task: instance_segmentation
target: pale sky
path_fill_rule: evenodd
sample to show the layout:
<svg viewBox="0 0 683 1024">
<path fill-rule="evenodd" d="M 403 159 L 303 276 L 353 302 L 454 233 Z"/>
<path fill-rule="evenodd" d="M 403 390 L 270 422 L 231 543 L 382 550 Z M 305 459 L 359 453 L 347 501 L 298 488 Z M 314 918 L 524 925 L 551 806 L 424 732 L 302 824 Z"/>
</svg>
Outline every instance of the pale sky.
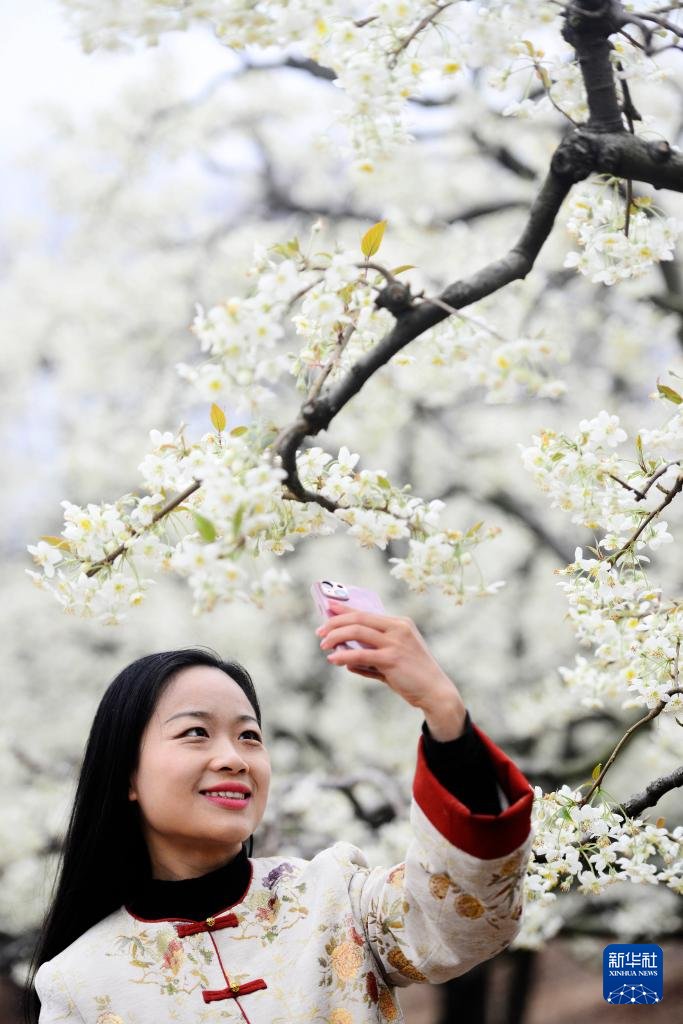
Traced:
<svg viewBox="0 0 683 1024">
<path fill-rule="evenodd" d="M 135 52 L 97 52 L 87 55 L 82 52 L 78 39 L 73 37 L 57 0 L 0 0 L 0 94 L 5 98 L 0 107 L 0 175 L 4 208 L 25 200 L 29 183 L 25 180 L 26 170 L 20 171 L 13 165 L 13 157 L 41 138 L 41 123 L 34 106 L 46 100 L 62 103 L 69 108 L 86 112 L 114 95 L 127 78 L 142 75 L 160 49 L 202 68 L 202 78 L 225 69 L 227 52 L 205 31 L 165 35 L 159 47 L 152 51 L 142 46 Z"/>
</svg>

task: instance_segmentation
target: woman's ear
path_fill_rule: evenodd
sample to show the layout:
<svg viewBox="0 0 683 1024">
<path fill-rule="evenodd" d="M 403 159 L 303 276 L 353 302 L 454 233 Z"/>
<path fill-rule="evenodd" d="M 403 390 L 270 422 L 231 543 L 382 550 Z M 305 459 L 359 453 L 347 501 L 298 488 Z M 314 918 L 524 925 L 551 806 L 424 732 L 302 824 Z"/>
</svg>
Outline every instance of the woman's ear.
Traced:
<svg viewBox="0 0 683 1024">
<path fill-rule="evenodd" d="M 137 801 L 138 798 L 136 788 L 136 772 L 131 777 L 129 782 L 128 799 L 130 801 Z"/>
</svg>

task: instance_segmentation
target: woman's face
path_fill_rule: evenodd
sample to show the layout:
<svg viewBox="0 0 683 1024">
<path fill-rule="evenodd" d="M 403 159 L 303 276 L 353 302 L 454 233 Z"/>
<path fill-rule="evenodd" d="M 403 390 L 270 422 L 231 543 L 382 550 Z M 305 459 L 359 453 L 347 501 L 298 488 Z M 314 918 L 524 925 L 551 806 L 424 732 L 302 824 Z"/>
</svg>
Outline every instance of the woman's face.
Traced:
<svg viewBox="0 0 683 1024">
<path fill-rule="evenodd" d="M 264 815 L 270 779 L 270 763 L 253 707 L 238 684 L 218 668 L 197 665 L 181 670 L 165 689 L 142 736 L 138 764 L 130 779 L 129 799 L 139 803 L 143 833 L 149 851 L 154 877 L 168 879 L 195 877 L 225 864 L 239 853 L 243 842 L 252 834 Z M 217 796 L 216 792 L 228 793 L 245 788 L 249 793 L 243 803 Z"/>
</svg>

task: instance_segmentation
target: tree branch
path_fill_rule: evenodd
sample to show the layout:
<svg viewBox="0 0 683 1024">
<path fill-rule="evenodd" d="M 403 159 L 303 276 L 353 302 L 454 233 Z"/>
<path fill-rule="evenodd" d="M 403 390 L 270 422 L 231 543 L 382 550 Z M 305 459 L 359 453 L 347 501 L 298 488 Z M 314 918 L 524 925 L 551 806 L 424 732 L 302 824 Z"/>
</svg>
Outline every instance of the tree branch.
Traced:
<svg viewBox="0 0 683 1024">
<path fill-rule="evenodd" d="M 437 16 L 453 4 L 454 0 L 447 0 L 447 2 L 441 3 L 436 3 L 434 8 L 431 12 L 424 16 L 412 31 L 406 36 L 389 56 L 388 65 L 391 68 L 395 67 L 399 56 L 417 36 L 421 31 L 434 21 Z"/>
<path fill-rule="evenodd" d="M 138 536 L 142 535 L 150 528 L 146 526 L 136 530 L 132 530 L 130 536 L 114 550 L 103 559 L 91 566 L 86 572 L 86 577 L 92 577 L 105 567 L 112 564 L 118 557 L 126 552 L 131 540 Z M 179 506 L 188 497 L 199 489 L 202 481 L 195 480 L 185 490 L 171 499 L 153 516 L 150 525 L 155 524 Z"/>
<path fill-rule="evenodd" d="M 662 188 L 679 192 L 683 191 L 683 155 L 674 151 L 666 140 L 649 141 L 628 132 L 596 135 L 581 129 L 576 133 L 586 138 L 593 151 L 594 165 L 592 169 L 594 173 L 601 173 L 647 183 L 658 189 Z"/>
<path fill-rule="evenodd" d="M 608 37 L 619 30 L 624 22 L 621 4 L 610 0 L 583 0 L 571 3 L 567 6 L 562 34 L 568 43 L 574 47 L 585 87 L 590 115 L 587 128 L 596 132 L 618 132 L 624 129 L 613 68 L 609 56 L 612 46 Z"/>
<path fill-rule="evenodd" d="M 471 130 L 470 136 L 482 153 L 492 158 L 504 168 L 517 176 L 527 180 L 535 180 L 538 176 L 536 170 L 522 160 L 510 150 L 508 146 L 498 142 L 494 143 L 487 141 L 477 130 Z"/>
<path fill-rule="evenodd" d="M 619 741 L 587 793 L 579 802 L 578 807 L 584 806 L 588 801 L 594 792 L 601 784 L 607 772 L 615 760 L 620 751 L 636 730 L 659 715 L 667 705 L 667 701 L 661 700 L 645 716 L 634 723 Z M 683 689 L 676 686 L 666 691 L 667 696 L 683 693 Z"/>
<path fill-rule="evenodd" d="M 283 467 L 287 473 L 287 484 L 294 494 L 301 494 L 303 489 L 296 472 L 296 449 L 305 436 L 314 435 L 327 428 L 334 417 L 359 392 L 366 381 L 411 341 L 448 316 L 447 311 L 431 302 L 411 305 L 398 316 L 394 328 L 354 365 L 340 382 L 313 402 L 303 403 L 300 416 L 295 422 L 283 429 L 273 443 L 273 451 L 281 457 Z M 551 230 L 560 207 L 574 180 L 572 164 L 568 162 L 558 170 L 551 168 L 532 206 L 527 223 L 518 241 L 505 256 L 489 264 L 473 275 L 448 287 L 439 297 L 442 303 L 455 309 L 460 309 L 527 275 Z M 387 302 L 384 289 L 378 296 L 377 303 L 392 308 Z M 410 293 L 402 286 L 402 293 Z"/>
<path fill-rule="evenodd" d="M 606 557 L 614 566 L 621 556 L 631 549 L 639 537 L 646 528 L 659 514 L 683 489 L 683 476 L 679 476 L 676 482 L 669 491 L 667 491 L 664 499 L 643 521 L 631 538 L 617 551 Z M 660 477 L 670 466 L 664 466 L 657 472 Z M 648 485 L 648 489 L 654 481 L 655 480 L 651 480 Z"/>
<path fill-rule="evenodd" d="M 676 769 L 668 775 L 657 778 L 651 782 L 640 792 L 634 795 L 622 804 L 625 813 L 632 818 L 638 816 L 645 808 L 655 806 L 659 799 L 668 792 L 676 788 L 683 787 L 683 766 Z"/>
</svg>

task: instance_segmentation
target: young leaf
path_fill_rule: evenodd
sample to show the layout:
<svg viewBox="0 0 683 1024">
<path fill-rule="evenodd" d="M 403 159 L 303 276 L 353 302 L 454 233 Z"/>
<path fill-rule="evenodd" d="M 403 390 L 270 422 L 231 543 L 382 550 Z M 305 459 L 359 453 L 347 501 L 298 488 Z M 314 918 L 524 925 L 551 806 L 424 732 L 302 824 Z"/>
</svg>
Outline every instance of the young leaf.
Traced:
<svg viewBox="0 0 683 1024">
<path fill-rule="evenodd" d="M 216 537 L 216 530 L 214 525 L 210 520 L 199 513 L 195 512 L 193 514 L 196 527 L 202 538 L 208 542 L 214 541 Z"/>
<path fill-rule="evenodd" d="M 647 474 L 647 466 L 645 465 L 644 458 L 643 450 L 642 441 L 640 434 L 636 438 L 636 447 L 638 455 L 638 459 L 639 465 L 643 472 Z"/>
<path fill-rule="evenodd" d="M 383 237 L 387 222 L 386 220 L 382 220 L 374 225 L 366 232 L 361 241 L 361 249 L 364 256 L 368 259 L 377 253 L 380 247 Z"/>
<path fill-rule="evenodd" d="M 233 428 L 230 432 L 230 436 L 236 437 L 242 435 L 248 431 L 248 427 L 244 425 L 240 425 Z"/>
<path fill-rule="evenodd" d="M 546 68 L 537 64 L 536 69 L 536 73 L 537 77 L 541 80 L 545 88 L 548 90 L 552 87 L 552 80 Z"/>
<path fill-rule="evenodd" d="M 665 385 L 657 384 L 658 392 L 666 399 L 677 405 L 683 404 L 683 397 L 673 389 Z"/>
<path fill-rule="evenodd" d="M 240 505 L 237 509 L 233 517 L 233 531 L 235 535 L 238 535 L 242 524 L 244 512 L 244 505 Z"/>
<path fill-rule="evenodd" d="M 62 550 L 70 551 L 71 549 L 70 543 L 65 538 L 47 535 L 42 535 L 40 540 Z"/>
<path fill-rule="evenodd" d="M 390 272 L 392 276 L 397 276 L 402 273 L 406 271 L 411 269 L 415 269 L 415 265 L 402 265 L 392 269 Z"/>
<path fill-rule="evenodd" d="M 217 404 L 213 403 L 211 407 L 210 416 L 212 424 L 219 433 L 225 429 L 226 425 L 226 417 L 224 412 Z"/>
<path fill-rule="evenodd" d="M 592 774 L 592 780 L 595 782 L 598 778 L 602 769 L 602 764 L 598 763 L 594 768 Z"/>
</svg>

